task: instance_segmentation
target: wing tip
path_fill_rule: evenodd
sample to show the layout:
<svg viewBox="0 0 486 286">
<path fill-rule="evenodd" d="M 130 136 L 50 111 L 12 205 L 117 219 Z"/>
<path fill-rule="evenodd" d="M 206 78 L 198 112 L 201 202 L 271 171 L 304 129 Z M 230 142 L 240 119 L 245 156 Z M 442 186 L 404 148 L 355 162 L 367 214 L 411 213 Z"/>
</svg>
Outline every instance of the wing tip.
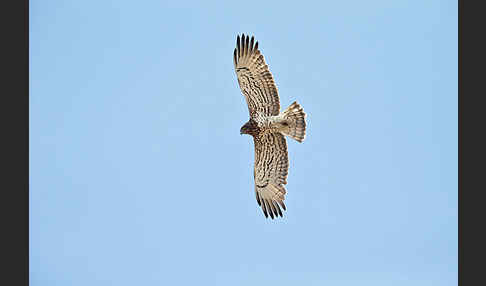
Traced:
<svg viewBox="0 0 486 286">
<path fill-rule="evenodd" d="M 237 52 L 236 62 L 238 62 L 238 59 L 243 56 L 248 54 L 252 54 L 258 51 L 258 41 L 255 42 L 255 38 L 252 34 L 250 40 L 250 35 L 245 35 L 245 33 L 241 33 L 243 34 L 237 34 L 236 48 Z"/>
<path fill-rule="evenodd" d="M 283 218 L 283 211 L 286 211 L 286 207 L 282 200 L 275 200 L 259 199 L 257 196 L 257 201 L 262 210 L 264 215 L 265 215 L 265 218 L 269 218 L 269 216 L 272 220 L 279 217 L 279 216 Z"/>
</svg>

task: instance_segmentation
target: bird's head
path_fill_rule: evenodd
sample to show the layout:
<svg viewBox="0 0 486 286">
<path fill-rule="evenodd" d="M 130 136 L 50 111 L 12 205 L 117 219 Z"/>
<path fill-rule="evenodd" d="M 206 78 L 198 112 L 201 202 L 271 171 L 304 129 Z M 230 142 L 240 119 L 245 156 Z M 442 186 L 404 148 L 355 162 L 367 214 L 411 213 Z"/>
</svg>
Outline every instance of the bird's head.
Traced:
<svg viewBox="0 0 486 286">
<path fill-rule="evenodd" d="M 246 134 L 250 135 L 255 132 L 253 132 L 255 128 L 253 124 L 249 121 L 243 125 L 240 129 L 240 134 Z"/>
</svg>

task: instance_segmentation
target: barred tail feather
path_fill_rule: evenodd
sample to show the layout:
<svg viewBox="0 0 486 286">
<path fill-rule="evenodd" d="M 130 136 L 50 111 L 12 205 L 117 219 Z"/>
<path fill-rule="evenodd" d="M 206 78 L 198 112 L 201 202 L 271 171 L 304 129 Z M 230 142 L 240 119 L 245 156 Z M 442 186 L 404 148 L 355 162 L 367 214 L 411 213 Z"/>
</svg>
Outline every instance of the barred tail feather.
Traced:
<svg viewBox="0 0 486 286">
<path fill-rule="evenodd" d="M 296 102 L 293 102 L 284 112 L 283 110 L 284 126 L 285 126 L 282 131 L 285 135 L 289 136 L 299 142 L 303 142 L 305 138 L 306 128 L 306 122 L 305 120 L 306 114 L 301 106 Z"/>
</svg>

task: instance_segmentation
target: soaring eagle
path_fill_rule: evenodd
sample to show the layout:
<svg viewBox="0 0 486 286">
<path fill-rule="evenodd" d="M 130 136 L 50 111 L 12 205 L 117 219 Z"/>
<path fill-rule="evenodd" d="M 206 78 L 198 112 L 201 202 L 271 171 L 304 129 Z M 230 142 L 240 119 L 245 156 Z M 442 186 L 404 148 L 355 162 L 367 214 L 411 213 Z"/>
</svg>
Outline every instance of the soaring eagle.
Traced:
<svg viewBox="0 0 486 286">
<path fill-rule="evenodd" d="M 255 154 L 254 174 L 256 199 L 266 217 L 283 217 L 281 208 L 287 210 L 284 202 L 286 191 L 285 187 L 289 165 L 285 134 L 299 142 L 304 142 L 306 130 L 305 113 L 302 108 L 297 102 L 293 102 L 286 110 L 280 113 L 280 103 L 277 88 L 263 56 L 258 48 L 258 42 L 254 43 L 254 37 L 249 38 L 243 34 L 241 38 L 237 35 L 236 47 L 234 51 L 234 65 L 239 85 L 248 106 L 250 119 L 240 128 L 240 134 L 247 134 L 252 136 L 254 140 Z"/>
</svg>

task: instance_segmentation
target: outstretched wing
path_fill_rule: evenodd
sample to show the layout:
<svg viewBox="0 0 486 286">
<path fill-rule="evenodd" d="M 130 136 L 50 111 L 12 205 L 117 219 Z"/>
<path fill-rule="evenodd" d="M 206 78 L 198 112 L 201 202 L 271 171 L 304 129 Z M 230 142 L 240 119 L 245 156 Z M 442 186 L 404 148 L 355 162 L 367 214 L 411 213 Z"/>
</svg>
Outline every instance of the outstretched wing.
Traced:
<svg viewBox="0 0 486 286">
<path fill-rule="evenodd" d="M 275 133 L 265 132 L 262 137 L 254 137 L 255 153 L 255 160 L 254 173 L 256 200 L 261 207 L 265 216 L 270 215 L 272 219 L 279 215 L 283 217 L 281 207 L 286 210 L 285 204 L 283 202 L 286 191 L 283 185 L 287 183 L 288 167 L 289 167 L 286 140 L 284 136 L 280 133 Z"/>
<path fill-rule="evenodd" d="M 268 66 L 265 62 L 264 57 L 258 49 L 258 41 L 254 46 L 254 38 L 252 35 L 251 39 L 243 34 L 241 40 L 237 35 L 237 46 L 234 51 L 234 66 L 240 88 L 246 99 L 250 115 L 252 119 L 258 111 L 266 115 L 279 115 L 280 107 L 278 92 L 272 75 L 269 70 Z"/>
</svg>

